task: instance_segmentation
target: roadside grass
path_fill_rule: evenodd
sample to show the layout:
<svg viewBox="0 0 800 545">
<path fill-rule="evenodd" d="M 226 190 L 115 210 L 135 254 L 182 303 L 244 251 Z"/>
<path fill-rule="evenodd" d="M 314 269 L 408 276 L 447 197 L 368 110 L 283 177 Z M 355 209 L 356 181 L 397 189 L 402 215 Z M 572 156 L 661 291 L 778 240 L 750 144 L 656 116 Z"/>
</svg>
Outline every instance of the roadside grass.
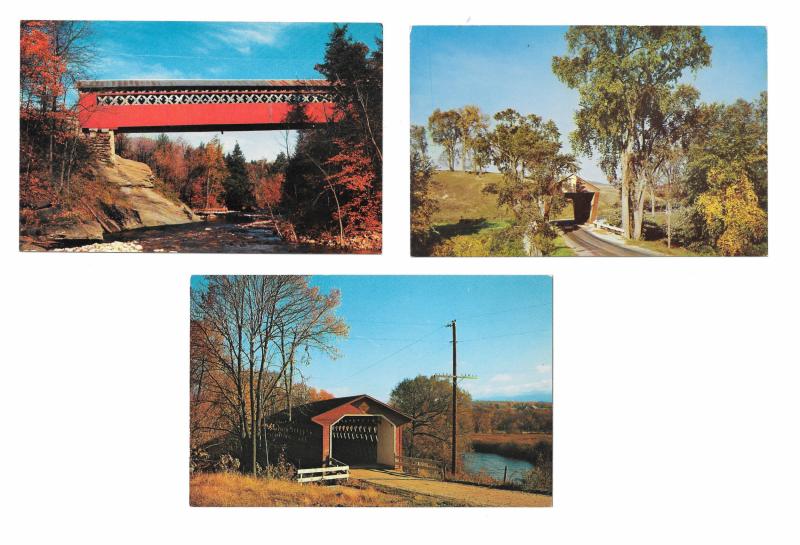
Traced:
<svg viewBox="0 0 800 545">
<path fill-rule="evenodd" d="M 290 481 L 249 476 L 236 473 L 197 473 L 190 478 L 190 506 L 246 507 L 293 506 L 325 507 L 334 506 L 405 506 L 418 505 L 407 498 L 392 495 L 369 488 L 360 488 L 338 485 L 327 486 L 310 483 L 298 483 Z"/>
<path fill-rule="evenodd" d="M 659 239 L 650 241 L 644 240 L 630 240 L 626 241 L 627 244 L 651 250 L 669 256 L 692 257 L 697 257 L 707 255 L 707 254 L 698 253 L 686 248 L 674 245 L 668 249 L 665 239 Z"/>
<path fill-rule="evenodd" d="M 562 235 L 559 234 L 555 239 L 554 242 L 556 249 L 549 255 L 555 257 L 569 257 L 577 255 L 572 248 L 569 247 L 564 240 Z"/>
</svg>

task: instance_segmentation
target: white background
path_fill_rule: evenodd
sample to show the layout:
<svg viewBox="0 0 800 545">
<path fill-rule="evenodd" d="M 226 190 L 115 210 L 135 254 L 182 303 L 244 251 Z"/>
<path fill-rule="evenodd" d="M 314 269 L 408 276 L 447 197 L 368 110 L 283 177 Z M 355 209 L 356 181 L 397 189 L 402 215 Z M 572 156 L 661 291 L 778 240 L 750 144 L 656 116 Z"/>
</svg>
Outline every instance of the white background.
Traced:
<svg viewBox="0 0 800 545">
<path fill-rule="evenodd" d="M 483 1 L 394 3 L 330 1 L 187 3 L 136 0 L 125 2 L 13 2 L 4 6 L 2 61 L 2 272 L 0 384 L 0 503 L 0 538 L 7 543 L 249 542 L 363 542 L 590 543 L 798 543 L 798 478 L 798 302 L 795 220 L 799 203 L 797 158 L 798 22 L 788 3 L 726 1 L 707 6 L 699 1 L 640 2 L 527 2 Z M 64 255 L 17 253 L 18 25 L 19 18 L 376 21 L 385 24 L 385 147 L 384 256 Z M 190 275 L 203 273 L 414 274 L 550 274 L 554 276 L 555 489 L 553 509 L 191 509 L 188 504 L 188 304 Z M 770 128 L 770 257 L 733 259 L 409 259 L 408 254 L 408 209 L 409 33 L 411 24 L 645 24 L 768 24 Z"/>
</svg>

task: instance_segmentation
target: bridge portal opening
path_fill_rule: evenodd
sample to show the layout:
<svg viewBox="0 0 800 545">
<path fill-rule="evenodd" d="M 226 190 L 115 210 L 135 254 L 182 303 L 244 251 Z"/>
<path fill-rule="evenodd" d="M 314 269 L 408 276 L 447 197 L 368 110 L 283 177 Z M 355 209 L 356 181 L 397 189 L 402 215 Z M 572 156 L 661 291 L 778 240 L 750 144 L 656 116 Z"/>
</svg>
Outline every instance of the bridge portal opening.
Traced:
<svg viewBox="0 0 800 545">
<path fill-rule="evenodd" d="M 569 214 L 569 207 L 572 211 L 572 216 L 571 220 L 575 224 L 593 223 L 596 219 L 599 203 L 600 192 L 597 186 L 574 174 L 562 181 L 562 190 L 565 197 L 571 206 L 567 206 L 566 214 Z M 567 220 L 571 218 L 561 217 Z"/>
<path fill-rule="evenodd" d="M 350 466 L 394 466 L 395 440 L 394 426 L 385 417 L 370 415 L 349 415 L 343 417 L 331 427 L 331 457 Z"/>
</svg>

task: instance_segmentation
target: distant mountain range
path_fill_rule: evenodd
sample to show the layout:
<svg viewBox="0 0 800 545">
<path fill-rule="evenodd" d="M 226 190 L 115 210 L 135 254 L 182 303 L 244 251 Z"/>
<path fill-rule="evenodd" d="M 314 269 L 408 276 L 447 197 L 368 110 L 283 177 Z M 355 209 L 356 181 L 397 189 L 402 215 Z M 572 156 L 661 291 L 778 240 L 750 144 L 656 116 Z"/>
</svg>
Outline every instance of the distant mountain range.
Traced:
<svg viewBox="0 0 800 545">
<path fill-rule="evenodd" d="M 475 401 L 531 401 L 552 402 L 552 393 L 538 392 L 531 392 L 527 393 L 523 393 L 511 396 L 499 396 L 475 398 Z"/>
</svg>

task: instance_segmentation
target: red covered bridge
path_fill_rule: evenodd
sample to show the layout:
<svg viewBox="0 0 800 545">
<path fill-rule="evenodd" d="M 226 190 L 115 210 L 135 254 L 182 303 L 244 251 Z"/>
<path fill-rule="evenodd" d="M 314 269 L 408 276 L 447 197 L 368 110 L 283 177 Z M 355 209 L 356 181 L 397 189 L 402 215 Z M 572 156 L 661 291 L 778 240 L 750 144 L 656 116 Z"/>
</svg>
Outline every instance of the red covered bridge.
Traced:
<svg viewBox="0 0 800 545">
<path fill-rule="evenodd" d="M 574 174 L 566 178 L 562 183 L 562 190 L 567 198 L 573 202 L 574 220 L 576 224 L 591 223 L 597 219 L 600 193 L 598 187 L 586 180 Z"/>
<path fill-rule="evenodd" d="M 273 130 L 308 128 L 334 119 L 336 115 L 330 84 L 327 80 L 103 80 L 103 81 L 78 81 L 80 128 L 91 137 L 102 137 L 104 145 L 109 144 L 113 158 L 113 132 L 183 132 Z"/>
<path fill-rule="evenodd" d="M 350 466 L 373 466 L 396 467 L 396 457 L 402 456 L 402 427 L 410 422 L 410 418 L 372 397 L 364 394 L 314 402 L 292 408 L 290 415 L 288 410 L 281 411 L 270 418 L 267 424 L 267 435 L 271 461 L 282 452 L 289 461 L 301 468 L 316 467 L 338 461 Z"/>
</svg>

